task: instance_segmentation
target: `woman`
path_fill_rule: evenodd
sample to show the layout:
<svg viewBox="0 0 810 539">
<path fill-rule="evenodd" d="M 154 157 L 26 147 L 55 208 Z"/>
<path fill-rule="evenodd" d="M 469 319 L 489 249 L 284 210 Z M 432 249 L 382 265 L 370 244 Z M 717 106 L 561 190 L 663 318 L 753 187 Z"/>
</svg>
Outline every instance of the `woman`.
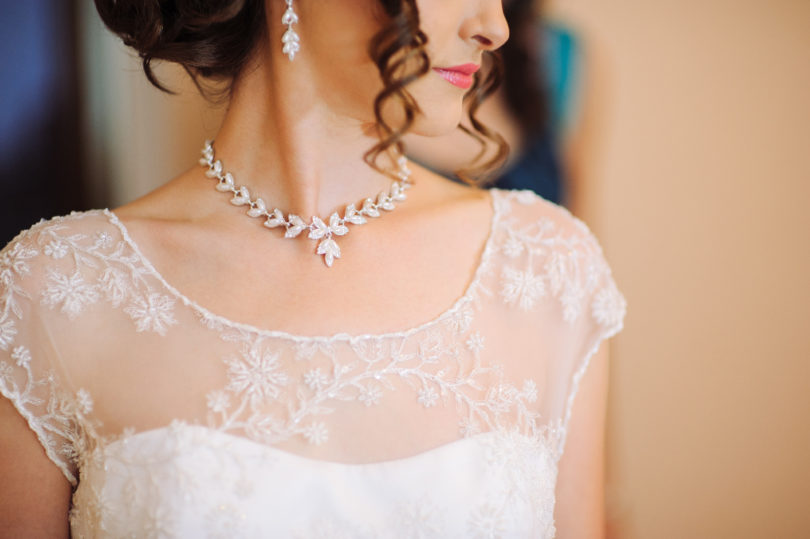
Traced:
<svg viewBox="0 0 810 539">
<path fill-rule="evenodd" d="M 621 328 L 624 304 L 596 242 L 584 226 L 561 209 L 528 193 L 487 191 L 450 182 L 402 160 L 398 140 L 404 128 L 426 136 L 455 129 L 476 68 L 507 39 L 508 32 L 498 0 L 268 0 L 197 3 L 96 0 L 103 20 L 145 58 L 179 60 L 193 75 L 231 81 L 228 113 L 214 144 L 205 146 L 200 164 L 141 199 L 115 210 L 81 213 L 38 224 L 15 239 L 2 253 L 0 280 L 3 288 L 0 324 L 2 419 L 3 529 L 20 536 L 177 536 L 181 537 L 460 536 L 551 537 L 600 535 L 602 514 L 602 441 L 606 360 L 601 342 Z"/>
</svg>

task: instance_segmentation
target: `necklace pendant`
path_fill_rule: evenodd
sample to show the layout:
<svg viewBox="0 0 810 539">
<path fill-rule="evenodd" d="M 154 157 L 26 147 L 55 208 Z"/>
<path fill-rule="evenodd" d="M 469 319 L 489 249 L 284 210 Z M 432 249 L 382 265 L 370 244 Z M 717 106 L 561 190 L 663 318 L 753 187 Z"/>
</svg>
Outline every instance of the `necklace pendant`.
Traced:
<svg viewBox="0 0 810 539">
<path fill-rule="evenodd" d="M 345 224 L 345 220 L 340 218 L 339 214 L 334 213 L 330 216 L 328 224 L 317 216 L 313 216 L 308 237 L 315 240 L 320 240 L 317 248 L 316 253 L 323 256 L 323 260 L 328 267 L 332 267 L 334 260 L 341 257 L 341 251 L 333 236 L 342 236 L 348 233 L 348 228 Z"/>
<path fill-rule="evenodd" d="M 341 254 L 341 251 L 339 246 L 331 236 L 329 236 L 320 241 L 317 248 L 317 254 L 322 255 L 326 265 L 331 268 L 335 259 L 340 258 Z"/>
</svg>

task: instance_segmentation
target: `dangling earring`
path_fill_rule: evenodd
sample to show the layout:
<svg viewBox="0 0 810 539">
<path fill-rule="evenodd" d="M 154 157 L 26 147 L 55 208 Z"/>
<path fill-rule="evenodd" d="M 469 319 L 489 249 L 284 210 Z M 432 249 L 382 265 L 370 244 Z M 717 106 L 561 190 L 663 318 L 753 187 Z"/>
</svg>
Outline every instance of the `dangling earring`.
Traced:
<svg viewBox="0 0 810 539">
<path fill-rule="evenodd" d="M 298 23 L 298 17 L 293 8 L 293 0 L 285 0 L 286 2 L 287 8 L 282 18 L 282 24 L 286 25 L 287 29 L 282 37 L 283 49 L 283 54 L 287 55 L 290 61 L 294 60 L 295 55 L 300 49 L 300 38 L 293 28 L 294 24 Z"/>
</svg>

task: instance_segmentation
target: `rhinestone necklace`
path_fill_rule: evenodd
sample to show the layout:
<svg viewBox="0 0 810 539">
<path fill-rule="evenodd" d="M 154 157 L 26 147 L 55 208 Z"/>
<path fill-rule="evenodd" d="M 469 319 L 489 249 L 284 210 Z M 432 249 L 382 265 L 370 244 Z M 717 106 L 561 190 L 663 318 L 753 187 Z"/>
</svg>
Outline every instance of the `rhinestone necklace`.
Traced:
<svg viewBox="0 0 810 539">
<path fill-rule="evenodd" d="M 341 250 L 335 240 L 335 236 L 345 236 L 349 230 L 347 224 L 359 225 L 367 223 L 367 218 L 376 218 L 382 214 L 381 210 L 391 211 L 396 208 L 395 203 L 406 200 L 405 191 L 411 187 L 410 178 L 411 171 L 407 168 L 407 159 L 401 155 L 397 160 L 398 169 L 397 174 L 398 180 L 394 180 L 388 191 L 381 191 L 376 198 L 366 198 L 359 209 L 353 203 L 346 206 L 343 218 L 336 211 L 326 220 L 314 215 L 308 225 L 300 216 L 290 213 L 286 217 L 278 207 L 269 212 L 266 202 L 261 198 L 252 198 L 248 188 L 244 186 L 236 186 L 233 175 L 224 171 L 222 163 L 214 158 L 213 141 L 206 141 L 199 164 L 207 166 L 206 177 L 217 179 L 216 191 L 233 194 L 230 203 L 236 206 L 247 206 L 247 215 L 252 218 L 264 218 L 264 226 L 270 229 L 285 227 L 285 238 L 305 237 L 319 241 L 316 251 L 316 255 L 322 255 L 326 266 L 331 267 L 336 259 L 341 257 Z"/>
</svg>

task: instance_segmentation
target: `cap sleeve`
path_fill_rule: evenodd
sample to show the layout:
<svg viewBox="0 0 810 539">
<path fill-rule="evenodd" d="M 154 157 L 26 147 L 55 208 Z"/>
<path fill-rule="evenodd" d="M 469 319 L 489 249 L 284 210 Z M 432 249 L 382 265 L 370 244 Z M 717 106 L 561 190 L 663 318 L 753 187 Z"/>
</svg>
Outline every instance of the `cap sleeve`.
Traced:
<svg viewBox="0 0 810 539">
<path fill-rule="evenodd" d="M 34 228 L 21 234 L 0 252 L 0 394 L 10 401 L 37 437 L 49 459 L 60 469 L 71 484 L 77 485 L 77 458 L 82 454 L 87 437 L 83 422 L 92 405 L 88 394 L 81 390 L 74 392 L 69 391 L 58 358 L 58 352 L 42 315 L 49 279 L 59 267 L 61 258 L 68 258 L 68 246 L 45 241 Z M 65 287 L 61 292 L 68 294 Z M 75 286 L 70 292 L 77 292 Z M 60 293 L 54 288 L 53 294 Z"/>
<path fill-rule="evenodd" d="M 538 426 L 554 433 L 556 457 L 560 457 L 564 449 L 565 437 L 580 382 L 601 342 L 621 331 L 626 307 L 598 241 L 585 224 L 564 208 L 547 201 L 528 191 L 498 192 L 499 210 L 503 216 L 497 245 L 499 254 L 493 274 L 498 281 L 494 287 L 504 301 L 505 309 L 493 325 L 500 323 L 509 327 L 504 348 L 516 360 L 510 363 L 512 379 L 529 378 L 537 381 L 539 396 L 537 402 Z"/>
<path fill-rule="evenodd" d="M 560 452 L 562 452 L 575 401 L 581 381 L 588 368 L 592 358 L 604 341 L 621 331 L 626 311 L 626 301 L 618 288 L 600 245 L 597 239 L 583 222 L 571 216 L 572 223 L 575 228 L 574 236 L 578 238 L 577 245 L 572 256 L 579 260 L 571 277 L 572 296 L 578 299 L 564 310 L 564 317 L 575 310 L 578 315 L 570 317 L 569 324 L 571 341 L 567 361 L 563 362 L 560 373 L 564 381 L 562 385 L 566 389 L 561 423 L 562 429 Z"/>
</svg>

